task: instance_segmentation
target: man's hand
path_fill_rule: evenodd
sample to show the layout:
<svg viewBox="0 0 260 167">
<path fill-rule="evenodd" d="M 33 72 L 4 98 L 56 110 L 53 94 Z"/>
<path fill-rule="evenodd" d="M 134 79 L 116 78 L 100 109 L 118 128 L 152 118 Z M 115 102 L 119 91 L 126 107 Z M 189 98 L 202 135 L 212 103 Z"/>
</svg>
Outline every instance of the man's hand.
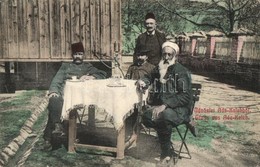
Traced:
<svg viewBox="0 0 260 167">
<path fill-rule="evenodd" d="M 55 92 L 53 92 L 48 95 L 49 98 L 54 97 L 59 97 L 59 95 Z"/>
<path fill-rule="evenodd" d="M 84 75 L 80 77 L 80 81 L 91 80 L 96 79 L 94 76 L 90 75 Z"/>
<path fill-rule="evenodd" d="M 144 93 L 145 92 L 144 87 L 145 89 L 146 83 L 142 80 L 138 80 L 136 83 L 137 87 L 137 90 L 140 92 Z"/>
<path fill-rule="evenodd" d="M 144 87 L 146 86 L 145 82 L 142 80 L 138 80 L 136 83 L 137 86 Z"/>
<path fill-rule="evenodd" d="M 161 106 L 157 106 L 153 109 L 152 120 L 153 120 L 158 118 L 160 113 L 166 109 L 166 105 L 159 105 Z"/>
</svg>

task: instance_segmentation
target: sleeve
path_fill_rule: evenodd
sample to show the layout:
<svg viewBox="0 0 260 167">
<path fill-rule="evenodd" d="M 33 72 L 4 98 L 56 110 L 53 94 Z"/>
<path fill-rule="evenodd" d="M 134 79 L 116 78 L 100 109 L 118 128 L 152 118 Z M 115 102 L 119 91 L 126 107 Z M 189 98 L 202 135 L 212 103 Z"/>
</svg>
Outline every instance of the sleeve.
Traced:
<svg viewBox="0 0 260 167">
<path fill-rule="evenodd" d="M 140 49 L 141 45 L 141 40 L 140 42 L 141 38 L 140 40 L 141 35 L 139 35 L 136 40 L 136 43 L 133 56 L 133 62 L 135 63 L 137 59 L 137 54 L 140 52 L 141 48 Z"/>
<path fill-rule="evenodd" d="M 162 34 L 162 36 L 163 44 L 166 40 L 166 36 L 163 32 Z"/>
<path fill-rule="evenodd" d="M 134 56 L 138 55 L 137 54 L 140 50 L 140 36 L 138 36 L 136 40 L 136 43 L 134 51 Z"/>
<path fill-rule="evenodd" d="M 164 97 L 162 98 L 162 102 L 171 108 L 173 108 L 187 106 L 190 104 L 192 95 L 191 86 L 191 77 L 189 72 L 187 70 L 186 72 L 180 73 L 179 74 L 176 81 L 176 93 L 170 93 L 172 94 L 168 97 Z"/>
<path fill-rule="evenodd" d="M 161 46 L 166 40 L 166 36 L 163 32 L 157 31 L 158 37 L 158 39 Z"/>
<path fill-rule="evenodd" d="M 132 77 L 132 66 L 130 66 L 127 71 L 126 75 L 125 76 L 126 79 L 131 79 Z"/>
<path fill-rule="evenodd" d="M 105 71 L 101 70 L 98 69 L 89 63 L 88 66 L 89 66 L 88 69 L 88 74 L 93 76 L 97 79 L 105 79 L 107 77 L 107 73 Z"/>
<path fill-rule="evenodd" d="M 49 93 L 55 93 L 53 92 L 60 94 L 58 95 L 62 95 L 63 87 L 64 87 L 64 83 L 66 78 L 66 73 L 65 75 L 67 67 L 66 64 L 63 63 L 62 65 L 54 77 L 49 88 Z"/>
<path fill-rule="evenodd" d="M 152 73 L 149 73 L 145 74 L 143 78 L 140 79 L 142 80 L 146 83 L 147 89 L 152 83 L 153 85 L 154 80 L 157 78 L 159 78 L 158 68 L 152 68 L 154 69 L 150 72 Z"/>
</svg>

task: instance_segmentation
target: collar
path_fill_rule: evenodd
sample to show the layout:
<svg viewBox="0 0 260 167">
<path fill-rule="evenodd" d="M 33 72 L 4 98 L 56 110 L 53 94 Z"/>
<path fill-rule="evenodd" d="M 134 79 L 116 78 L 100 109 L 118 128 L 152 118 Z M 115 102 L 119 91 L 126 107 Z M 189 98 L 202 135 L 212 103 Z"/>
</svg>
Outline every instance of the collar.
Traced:
<svg viewBox="0 0 260 167">
<path fill-rule="evenodd" d="M 151 35 L 155 35 L 155 31 L 155 30 L 151 32 L 153 33 L 149 33 L 147 30 L 147 34 L 148 36 Z"/>
</svg>

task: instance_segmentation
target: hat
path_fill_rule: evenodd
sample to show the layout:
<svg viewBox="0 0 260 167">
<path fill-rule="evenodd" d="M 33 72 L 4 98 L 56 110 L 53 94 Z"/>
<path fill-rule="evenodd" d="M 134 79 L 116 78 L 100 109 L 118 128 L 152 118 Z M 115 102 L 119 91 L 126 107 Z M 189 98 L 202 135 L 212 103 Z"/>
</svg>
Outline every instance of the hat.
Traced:
<svg viewBox="0 0 260 167">
<path fill-rule="evenodd" d="M 145 17 L 145 20 L 150 19 L 150 18 L 155 20 L 155 15 L 154 14 L 150 12 L 151 13 L 147 13 Z"/>
<path fill-rule="evenodd" d="M 162 44 L 162 49 L 166 47 L 170 47 L 175 50 L 175 51 L 178 55 L 179 51 L 179 46 L 177 44 L 170 41 L 167 41 Z"/>
<path fill-rule="evenodd" d="M 77 42 L 79 43 L 75 43 L 71 44 L 71 48 L 72 54 L 76 53 L 77 52 L 84 52 L 84 48 L 82 42 Z"/>
<path fill-rule="evenodd" d="M 150 50 L 146 49 L 141 49 L 137 54 L 137 56 L 148 55 L 146 54 L 150 52 Z"/>
</svg>

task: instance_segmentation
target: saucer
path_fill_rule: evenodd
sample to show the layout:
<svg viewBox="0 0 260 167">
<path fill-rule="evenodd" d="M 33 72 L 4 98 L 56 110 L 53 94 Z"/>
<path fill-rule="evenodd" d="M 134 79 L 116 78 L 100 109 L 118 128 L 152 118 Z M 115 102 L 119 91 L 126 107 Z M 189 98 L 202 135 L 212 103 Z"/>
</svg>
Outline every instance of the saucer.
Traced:
<svg viewBox="0 0 260 167">
<path fill-rule="evenodd" d="M 76 79 L 78 80 L 73 80 L 71 79 L 67 81 L 72 82 L 83 82 L 83 81 Z"/>
<path fill-rule="evenodd" d="M 106 86 L 111 87 L 126 87 L 126 85 L 122 84 L 109 84 Z"/>
</svg>

